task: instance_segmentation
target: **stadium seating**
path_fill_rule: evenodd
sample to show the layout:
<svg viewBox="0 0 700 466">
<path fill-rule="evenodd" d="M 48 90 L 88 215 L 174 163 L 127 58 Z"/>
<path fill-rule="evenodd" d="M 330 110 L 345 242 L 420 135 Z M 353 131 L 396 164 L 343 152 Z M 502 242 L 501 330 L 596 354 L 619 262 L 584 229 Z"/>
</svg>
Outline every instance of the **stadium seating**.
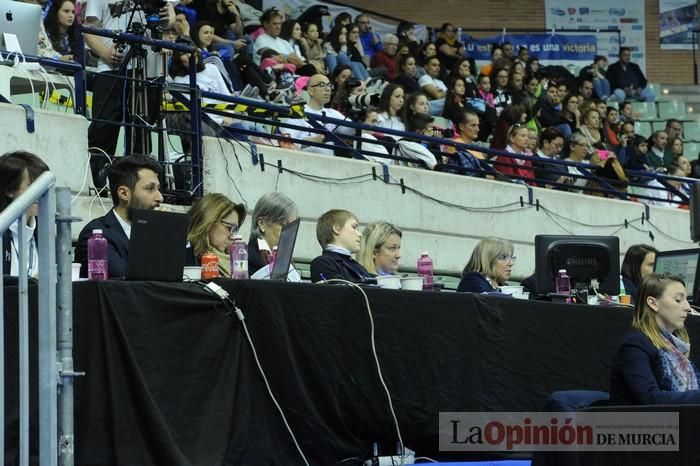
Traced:
<svg viewBox="0 0 700 466">
<path fill-rule="evenodd" d="M 674 101 L 658 102 L 658 112 L 659 118 L 666 120 L 670 118 L 683 119 L 686 117 L 686 106 L 684 102 L 673 100 Z"/>
</svg>

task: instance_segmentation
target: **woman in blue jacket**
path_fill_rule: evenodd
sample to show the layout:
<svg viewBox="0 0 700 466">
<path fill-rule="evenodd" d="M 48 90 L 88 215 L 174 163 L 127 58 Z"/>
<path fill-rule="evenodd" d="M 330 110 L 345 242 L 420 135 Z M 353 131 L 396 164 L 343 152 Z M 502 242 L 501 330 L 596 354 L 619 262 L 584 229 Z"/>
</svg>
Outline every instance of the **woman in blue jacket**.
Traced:
<svg viewBox="0 0 700 466">
<path fill-rule="evenodd" d="M 687 300 L 686 288 L 682 279 L 673 275 L 653 273 L 645 277 L 641 282 L 633 323 L 634 329 L 625 336 L 612 363 L 610 398 L 611 404 L 677 404 L 700 403 L 700 391 L 697 369 L 688 358 L 690 349 L 689 338 L 684 325 L 691 308 Z"/>
<path fill-rule="evenodd" d="M 470 258 L 463 271 L 461 280 L 457 291 L 478 293 L 499 291 L 499 287 L 506 284 L 511 275 L 512 270 L 516 258 L 513 254 L 514 248 L 511 242 L 503 239 L 495 238 L 487 238 L 480 241 L 475 247 Z"/>
</svg>

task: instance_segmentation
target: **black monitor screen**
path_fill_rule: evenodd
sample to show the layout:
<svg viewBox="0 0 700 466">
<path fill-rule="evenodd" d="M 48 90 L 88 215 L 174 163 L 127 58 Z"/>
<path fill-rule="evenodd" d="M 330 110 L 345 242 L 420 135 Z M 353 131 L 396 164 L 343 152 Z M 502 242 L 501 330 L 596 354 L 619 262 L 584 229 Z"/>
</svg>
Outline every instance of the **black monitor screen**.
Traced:
<svg viewBox="0 0 700 466">
<path fill-rule="evenodd" d="M 555 277 L 560 269 L 565 269 L 571 278 L 572 286 L 580 289 L 587 288 L 593 278 L 599 282 L 598 288 L 599 292 L 615 295 L 619 294 L 619 241 L 618 237 L 587 236 L 537 235 L 535 239 L 536 267 L 536 283 L 537 293 L 542 295 L 555 292 Z"/>
<path fill-rule="evenodd" d="M 689 300 L 692 300 L 696 291 L 697 281 L 698 266 L 700 262 L 700 249 L 693 249 L 689 250 L 667 251 L 657 253 L 655 261 L 654 268 L 654 273 L 667 273 L 681 277 L 685 282 Z"/>
</svg>

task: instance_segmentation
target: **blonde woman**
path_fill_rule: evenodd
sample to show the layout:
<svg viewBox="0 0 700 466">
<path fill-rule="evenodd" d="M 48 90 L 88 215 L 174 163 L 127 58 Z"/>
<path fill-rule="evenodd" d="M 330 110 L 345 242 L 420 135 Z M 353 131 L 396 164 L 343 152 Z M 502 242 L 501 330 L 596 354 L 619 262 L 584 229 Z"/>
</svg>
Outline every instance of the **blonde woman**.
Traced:
<svg viewBox="0 0 700 466">
<path fill-rule="evenodd" d="M 188 251 L 187 264 L 192 265 L 199 265 L 202 255 L 208 252 L 217 256 L 221 276 L 230 277 L 230 257 L 228 253 L 228 249 L 234 237 L 238 232 L 246 217 L 246 211 L 244 205 L 235 203 L 221 193 L 210 193 L 201 198 L 189 211 L 189 221 L 188 238 L 191 247 Z"/>
<path fill-rule="evenodd" d="M 462 273 L 462 278 L 456 291 L 477 293 L 490 292 L 498 292 L 500 287 L 506 284 L 511 275 L 515 260 L 513 244 L 507 240 L 496 238 L 487 238 L 480 241 L 474 249 L 471 256 Z"/>
<path fill-rule="evenodd" d="M 634 329 L 624 337 L 612 364 L 610 399 L 611 404 L 700 404 L 700 389 L 697 369 L 688 358 L 690 347 L 689 338 L 684 325 L 691 309 L 687 299 L 685 284 L 681 278 L 673 275 L 652 273 L 644 277 L 640 286 L 632 325 Z"/>
<path fill-rule="evenodd" d="M 368 225 L 363 232 L 360 245 L 360 249 L 356 256 L 359 263 L 369 272 L 374 275 L 389 275 L 394 274 L 398 271 L 400 255 L 402 232 L 392 224 L 385 222 L 373 222 Z"/>
</svg>

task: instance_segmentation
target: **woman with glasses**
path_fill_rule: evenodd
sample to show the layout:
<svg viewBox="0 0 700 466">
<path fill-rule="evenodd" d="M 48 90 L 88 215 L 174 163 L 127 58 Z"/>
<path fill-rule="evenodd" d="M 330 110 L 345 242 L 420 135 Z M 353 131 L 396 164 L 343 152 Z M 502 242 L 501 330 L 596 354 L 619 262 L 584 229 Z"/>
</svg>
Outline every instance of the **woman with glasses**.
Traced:
<svg viewBox="0 0 700 466">
<path fill-rule="evenodd" d="M 673 275 L 652 273 L 643 278 L 640 287 L 632 324 L 633 329 L 624 337 L 612 362 L 610 397 L 610 404 L 700 404 L 700 384 L 698 378 L 698 370 L 688 357 L 690 349 L 689 336 L 684 324 L 691 310 L 687 297 L 685 284 L 681 278 Z"/>
<path fill-rule="evenodd" d="M 251 232 L 248 244 L 248 268 L 251 275 L 270 263 L 269 258 L 272 251 L 278 244 L 281 231 L 283 226 L 297 219 L 297 207 L 294 201 L 283 194 L 278 192 L 272 192 L 264 195 L 258 200 L 253 211 Z"/>
<path fill-rule="evenodd" d="M 187 265 L 198 265 L 204 253 L 212 253 L 217 256 L 220 274 L 224 277 L 230 277 L 230 257 L 228 253 L 229 246 L 238 232 L 246 217 L 246 212 L 244 204 L 236 204 L 224 195 L 217 193 L 210 193 L 201 198 L 189 211 L 189 218 L 188 239 L 190 246 L 187 252 Z"/>
<path fill-rule="evenodd" d="M 587 164 L 589 163 L 586 159 L 589 153 L 591 147 L 586 137 L 581 132 L 574 132 L 569 139 L 569 154 L 565 161 L 583 164 Z M 582 178 L 583 174 L 576 166 L 566 166 L 570 177 L 567 181 L 574 186 L 579 187 L 584 187 L 587 182 L 587 178 Z"/>
<path fill-rule="evenodd" d="M 510 241 L 498 238 L 487 238 L 480 241 L 474 249 L 471 256 L 462 273 L 462 278 L 458 286 L 457 292 L 471 292 L 475 293 L 498 292 L 500 287 L 505 285 L 511 274 L 516 259 L 513 245 Z"/>
</svg>

